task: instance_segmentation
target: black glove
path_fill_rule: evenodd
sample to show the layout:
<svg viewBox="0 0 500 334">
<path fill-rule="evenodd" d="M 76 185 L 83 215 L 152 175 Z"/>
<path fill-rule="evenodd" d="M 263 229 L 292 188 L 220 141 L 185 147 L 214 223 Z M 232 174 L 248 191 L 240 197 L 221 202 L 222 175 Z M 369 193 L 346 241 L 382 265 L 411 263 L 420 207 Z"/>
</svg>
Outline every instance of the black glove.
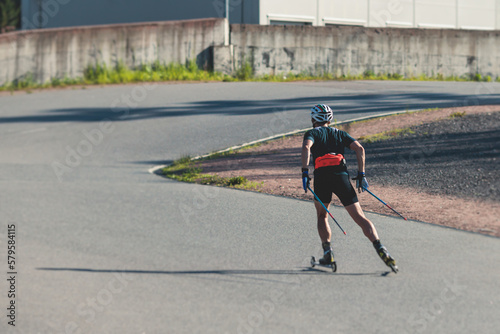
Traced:
<svg viewBox="0 0 500 334">
<path fill-rule="evenodd" d="M 307 190 L 310 185 L 310 182 L 311 178 L 309 177 L 308 170 L 307 168 L 302 168 L 302 178 L 303 188 L 307 194 Z"/>
</svg>

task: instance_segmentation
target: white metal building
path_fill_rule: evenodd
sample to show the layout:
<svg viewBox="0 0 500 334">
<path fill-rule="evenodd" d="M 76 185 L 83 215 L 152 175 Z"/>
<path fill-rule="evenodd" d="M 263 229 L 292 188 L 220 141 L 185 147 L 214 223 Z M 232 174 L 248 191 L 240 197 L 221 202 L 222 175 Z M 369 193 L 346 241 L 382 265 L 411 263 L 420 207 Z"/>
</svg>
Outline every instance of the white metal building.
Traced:
<svg viewBox="0 0 500 334">
<path fill-rule="evenodd" d="M 500 29 L 500 0 L 140 0 L 22 0 L 22 29 L 63 27 L 85 25 L 190 19 L 212 17 L 224 17 L 226 13 L 226 1 L 228 1 L 230 23 L 259 24 L 263 25 L 274 24 L 294 24 L 319 26 L 332 25 L 355 25 L 373 27 L 443 28 L 448 29 L 470 29 L 489 30 Z"/>
<path fill-rule="evenodd" d="M 353 0 L 349 1 L 343 0 L 318 0 L 314 1 L 294 0 L 288 0 L 287 5 L 283 7 L 283 2 L 276 0 L 261 0 L 260 6 L 259 24 L 278 24 L 287 22 L 320 26 L 331 25 L 355 25 L 371 27 L 397 27 L 420 28 L 471 29 L 489 30 L 500 29 L 500 0 Z"/>
</svg>

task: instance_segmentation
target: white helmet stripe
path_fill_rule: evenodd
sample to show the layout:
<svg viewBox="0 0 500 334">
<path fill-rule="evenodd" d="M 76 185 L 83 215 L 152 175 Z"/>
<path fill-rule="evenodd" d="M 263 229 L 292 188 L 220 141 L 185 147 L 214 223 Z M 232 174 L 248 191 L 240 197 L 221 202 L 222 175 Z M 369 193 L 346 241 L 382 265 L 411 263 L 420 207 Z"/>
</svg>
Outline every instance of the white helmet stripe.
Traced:
<svg viewBox="0 0 500 334">
<path fill-rule="evenodd" d="M 327 105 L 322 104 L 318 104 L 311 108 L 311 118 L 318 122 L 327 122 L 332 120 L 333 118 L 333 112 L 331 108 Z"/>
</svg>

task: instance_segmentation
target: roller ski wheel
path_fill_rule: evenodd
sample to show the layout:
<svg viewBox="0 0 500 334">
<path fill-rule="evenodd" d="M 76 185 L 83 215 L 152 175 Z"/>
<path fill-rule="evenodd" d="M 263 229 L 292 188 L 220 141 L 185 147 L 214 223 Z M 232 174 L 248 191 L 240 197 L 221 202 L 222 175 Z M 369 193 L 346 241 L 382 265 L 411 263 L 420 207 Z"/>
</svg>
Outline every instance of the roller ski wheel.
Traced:
<svg viewBox="0 0 500 334">
<path fill-rule="evenodd" d="M 336 263 L 335 261 L 330 264 L 322 264 L 316 260 L 314 256 L 312 256 L 311 259 L 310 263 L 312 268 L 313 268 L 316 266 L 324 267 L 329 268 L 333 271 L 331 272 L 336 272 L 337 268 Z"/>
<path fill-rule="evenodd" d="M 394 273 L 398 273 L 399 270 L 396 264 L 394 263 L 392 263 L 388 265 Z"/>
</svg>

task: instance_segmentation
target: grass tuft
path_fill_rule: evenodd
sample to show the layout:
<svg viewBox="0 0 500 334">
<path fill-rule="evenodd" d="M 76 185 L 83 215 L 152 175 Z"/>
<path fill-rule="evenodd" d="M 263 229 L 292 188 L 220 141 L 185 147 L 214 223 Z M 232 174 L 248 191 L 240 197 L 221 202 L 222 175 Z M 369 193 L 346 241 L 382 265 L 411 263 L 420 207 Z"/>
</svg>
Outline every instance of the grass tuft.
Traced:
<svg viewBox="0 0 500 334">
<path fill-rule="evenodd" d="M 254 72 L 252 67 L 250 63 L 246 61 L 241 66 L 236 72 L 235 78 L 239 80 L 240 81 L 248 81 L 254 78 Z"/>
<path fill-rule="evenodd" d="M 460 118 L 465 116 L 466 114 L 465 110 L 464 112 L 455 112 L 450 115 L 449 118 Z"/>
<path fill-rule="evenodd" d="M 241 176 L 225 178 L 217 175 L 207 174 L 202 174 L 202 169 L 199 164 L 198 164 L 189 157 L 187 156 L 174 161 L 170 166 L 164 168 L 162 171 L 165 176 L 169 178 L 184 182 L 195 183 L 225 187 L 230 187 L 234 188 L 259 191 L 262 183 L 248 181 L 245 177 Z"/>
<path fill-rule="evenodd" d="M 376 142 L 390 139 L 403 136 L 409 134 L 411 134 L 416 133 L 410 128 L 403 128 L 399 129 L 395 129 L 372 135 L 364 136 L 360 137 L 358 140 L 363 142 L 364 143 L 372 143 Z"/>
</svg>

